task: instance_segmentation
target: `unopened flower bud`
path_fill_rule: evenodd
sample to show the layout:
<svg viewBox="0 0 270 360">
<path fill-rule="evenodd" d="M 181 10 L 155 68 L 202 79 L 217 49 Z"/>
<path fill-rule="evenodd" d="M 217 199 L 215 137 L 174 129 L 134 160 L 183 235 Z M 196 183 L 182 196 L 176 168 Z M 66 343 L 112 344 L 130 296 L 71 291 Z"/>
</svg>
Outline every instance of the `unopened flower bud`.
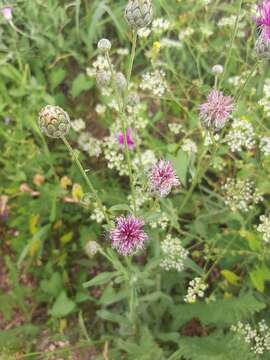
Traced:
<svg viewBox="0 0 270 360">
<path fill-rule="evenodd" d="M 212 73 L 215 75 L 219 75 L 223 73 L 224 69 L 222 65 L 218 64 L 216 66 L 215 64 L 212 68 Z"/>
<path fill-rule="evenodd" d="M 85 251 L 88 257 L 92 258 L 93 257 L 94 257 L 99 250 L 99 244 L 95 241 L 89 241 L 85 246 Z"/>
<path fill-rule="evenodd" d="M 119 72 L 117 72 L 115 76 L 115 84 L 117 88 L 120 92 L 124 92 L 126 90 L 127 86 L 127 81 L 123 73 Z"/>
<path fill-rule="evenodd" d="M 61 107 L 57 106 L 47 105 L 40 111 L 38 124 L 42 132 L 47 136 L 53 138 L 60 138 L 65 136 L 69 132 L 71 124 L 70 119 L 68 113 L 64 111 Z"/>
<path fill-rule="evenodd" d="M 146 27 L 152 22 L 153 16 L 153 10 L 152 1 L 150 0 L 129 0 L 129 1 L 125 9 L 125 16 L 126 20 L 132 29 L 137 30 Z"/>
<path fill-rule="evenodd" d="M 98 45 L 97 45 L 99 50 L 101 51 L 99 52 L 105 53 L 110 51 L 111 47 L 111 43 L 108 39 L 102 38 L 104 39 L 99 40 Z"/>
<path fill-rule="evenodd" d="M 108 71 L 103 70 L 98 72 L 97 71 L 96 78 L 96 82 L 98 87 L 101 88 L 105 88 L 109 86 L 110 86 L 111 80 L 111 73 Z"/>
</svg>

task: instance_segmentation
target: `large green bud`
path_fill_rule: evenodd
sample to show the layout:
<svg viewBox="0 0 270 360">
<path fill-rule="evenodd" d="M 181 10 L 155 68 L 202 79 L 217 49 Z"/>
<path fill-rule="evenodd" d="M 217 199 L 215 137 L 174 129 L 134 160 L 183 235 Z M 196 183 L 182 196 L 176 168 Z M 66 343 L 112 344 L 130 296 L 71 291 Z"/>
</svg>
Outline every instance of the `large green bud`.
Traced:
<svg viewBox="0 0 270 360">
<path fill-rule="evenodd" d="M 71 124 L 70 119 L 68 113 L 64 111 L 61 107 L 57 106 L 47 105 L 40 111 L 39 116 L 39 121 L 38 123 L 41 130 L 46 136 L 53 138 L 60 138 L 65 136 L 69 132 Z"/>
<path fill-rule="evenodd" d="M 129 0 L 129 1 L 125 9 L 125 17 L 128 23 L 132 29 L 137 31 L 141 28 L 147 27 L 152 21 L 153 17 L 153 11 L 152 0 Z"/>
</svg>

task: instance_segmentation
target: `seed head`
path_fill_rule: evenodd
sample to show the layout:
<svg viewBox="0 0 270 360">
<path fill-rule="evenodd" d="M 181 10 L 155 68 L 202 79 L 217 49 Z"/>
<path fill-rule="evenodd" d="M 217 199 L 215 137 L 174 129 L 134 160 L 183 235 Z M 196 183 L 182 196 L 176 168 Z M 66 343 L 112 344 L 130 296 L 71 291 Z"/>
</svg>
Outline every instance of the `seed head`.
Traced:
<svg viewBox="0 0 270 360">
<path fill-rule="evenodd" d="M 215 75 L 219 75 L 223 73 L 224 69 L 222 65 L 218 64 L 217 64 L 213 66 L 212 69 L 212 73 Z"/>
<path fill-rule="evenodd" d="M 129 0 L 129 1 L 125 9 L 125 16 L 126 20 L 132 29 L 136 30 L 136 31 L 140 29 L 148 26 L 152 22 L 153 16 L 153 10 L 152 1 L 150 0 Z"/>
<path fill-rule="evenodd" d="M 57 106 L 47 105 L 40 111 L 38 124 L 42 132 L 47 136 L 53 138 L 60 138 L 65 136 L 69 132 L 71 124 L 70 119 L 68 113 L 64 111 L 61 107 Z"/>
<path fill-rule="evenodd" d="M 104 39 L 99 40 L 98 45 L 97 45 L 100 52 L 103 53 L 109 52 L 111 48 L 111 43 L 108 39 L 102 38 Z"/>
</svg>

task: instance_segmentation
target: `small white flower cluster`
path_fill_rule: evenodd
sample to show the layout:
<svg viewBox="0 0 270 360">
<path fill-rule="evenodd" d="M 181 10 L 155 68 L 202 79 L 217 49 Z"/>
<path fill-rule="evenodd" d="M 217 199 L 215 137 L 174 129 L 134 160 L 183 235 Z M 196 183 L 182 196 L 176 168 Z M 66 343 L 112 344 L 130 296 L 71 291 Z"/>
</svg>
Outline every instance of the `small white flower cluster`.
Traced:
<svg viewBox="0 0 270 360">
<path fill-rule="evenodd" d="M 228 178 L 226 184 L 222 188 L 222 190 L 225 194 L 225 198 L 224 200 L 226 205 L 229 206 L 232 211 L 235 212 L 238 210 L 240 211 L 247 212 L 253 207 L 253 205 L 258 203 L 263 200 L 262 196 L 259 194 L 255 188 L 255 185 L 253 181 L 242 179 L 238 179 Z"/>
<path fill-rule="evenodd" d="M 143 190 L 140 186 L 136 186 L 135 191 L 135 198 L 136 208 L 138 209 L 142 207 L 144 203 L 145 203 L 151 199 L 153 199 L 152 198 L 151 194 Z M 128 198 L 129 203 L 131 208 L 134 210 L 133 207 L 133 200 L 132 195 L 129 195 Z"/>
<path fill-rule="evenodd" d="M 118 172 L 120 176 L 123 176 L 128 175 L 128 167 L 125 161 L 124 153 L 123 152 L 120 148 L 116 137 L 114 133 L 112 133 L 112 134 L 104 139 L 103 146 L 103 150 L 104 156 L 107 161 L 107 165 L 109 169 L 114 169 Z"/>
<path fill-rule="evenodd" d="M 266 216 L 267 215 L 261 215 L 260 218 L 261 224 L 257 226 L 257 231 L 263 234 L 263 239 L 265 243 L 270 243 L 270 215 Z"/>
<path fill-rule="evenodd" d="M 248 122 L 243 120 L 237 119 L 235 119 L 232 124 L 232 126 L 230 130 L 225 139 L 225 141 L 228 145 L 231 151 L 234 152 L 239 152 L 245 149 L 249 150 L 255 147 L 256 144 L 255 139 L 255 133 L 252 125 Z"/>
<path fill-rule="evenodd" d="M 99 250 L 99 244 L 95 241 L 89 241 L 85 246 L 85 251 L 89 258 L 90 256 L 90 258 L 94 257 Z"/>
<path fill-rule="evenodd" d="M 174 238 L 169 234 L 168 234 L 161 244 L 161 247 L 164 258 L 161 262 L 160 265 L 162 268 L 168 271 L 172 269 L 174 269 L 180 272 L 184 269 L 184 261 L 187 257 L 188 255 L 188 251 L 182 246 L 178 238 Z"/>
<path fill-rule="evenodd" d="M 204 297 L 205 290 L 207 289 L 208 285 L 204 283 L 203 279 L 198 277 L 196 277 L 196 278 L 190 281 L 189 284 L 187 294 L 184 298 L 184 301 L 187 303 L 191 304 L 196 302 L 197 298 L 197 297 L 202 298 Z"/>
<path fill-rule="evenodd" d="M 263 98 L 259 100 L 259 105 L 261 105 L 262 106 L 265 113 L 268 117 L 270 114 L 270 79 L 266 79 L 265 82 L 263 90 L 263 94 L 264 94 Z"/>
<path fill-rule="evenodd" d="M 153 32 L 160 35 L 161 34 L 164 32 L 168 31 L 170 27 L 170 22 L 168 20 L 161 18 L 157 18 L 153 20 L 152 24 L 152 28 Z"/>
<path fill-rule="evenodd" d="M 121 56 L 125 56 L 129 55 L 129 49 L 127 48 L 118 48 L 116 51 L 117 54 Z"/>
<path fill-rule="evenodd" d="M 194 141 L 191 140 L 187 138 L 188 139 L 184 139 L 183 143 L 181 148 L 182 148 L 183 151 L 189 154 L 196 154 L 198 150 L 197 147 L 197 146 Z"/>
<path fill-rule="evenodd" d="M 188 27 L 186 28 L 185 29 L 185 30 L 180 31 L 178 35 L 179 40 L 181 41 L 188 37 L 192 36 L 194 33 L 195 32 L 193 28 L 189 27 Z"/>
<path fill-rule="evenodd" d="M 147 90 L 151 92 L 154 96 L 161 97 L 164 95 L 167 89 L 167 85 L 165 77 L 165 72 L 162 70 L 153 70 L 155 71 L 145 73 L 142 77 L 142 81 L 139 87 L 143 90 Z"/>
<path fill-rule="evenodd" d="M 74 131 L 79 132 L 80 132 L 86 128 L 86 125 L 83 119 L 79 118 L 80 119 L 75 119 L 75 120 L 71 122 L 71 125 L 74 130 Z"/>
<path fill-rule="evenodd" d="M 260 141 L 260 146 L 259 144 L 260 150 L 265 156 L 269 156 L 270 154 L 270 137 L 263 137 Z"/>
<path fill-rule="evenodd" d="M 99 224 L 101 224 L 105 219 L 104 213 L 102 212 L 97 203 L 93 203 L 94 207 L 93 212 L 90 217 L 91 219 L 91 220 L 95 221 Z M 103 205 L 103 210 L 106 211 L 106 207 L 104 206 Z"/>
<path fill-rule="evenodd" d="M 132 162 L 132 164 L 135 170 L 137 170 L 141 167 L 143 167 L 144 170 L 147 171 L 157 162 L 157 159 L 154 152 L 151 150 L 147 150 L 143 152 L 142 151 L 140 158 L 137 154 L 134 158 Z"/>
<path fill-rule="evenodd" d="M 93 137 L 92 136 L 89 132 L 82 132 L 78 138 L 78 144 L 81 150 L 85 151 L 86 152 L 92 157 L 99 157 L 102 151 L 101 145 L 101 141 Z"/>
<path fill-rule="evenodd" d="M 217 25 L 220 27 L 233 27 L 235 24 L 237 20 L 237 16 L 236 15 L 232 15 L 227 17 L 223 17 L 218 21 Z M 238 25 L 241 29 L 243 27 L 243 23 L 241 23 L 241 21 L 244 17 L 244 15 L 241 15 L 239 20 L 238 21 Z"/>
<path fill-rule="evenodd" d="M 183 125 L 179 123 L 169 123 L 168 125 L 169 129 L 172 133 L 176 135 L 180 134 L 183 129 Z"/>
<path fill-rule="evenodd" d="M 147 38 L 151 33 L 151 29 L 146 27 L 142 28 L 141 27 L 138 31 L 138 36 L 142 38 Z"/>
<path fill-rule="evenodd" d="M 203 129 L 203 131 L 204 145 L 207 146 L 211 145 L 215 142 L 219 142 L 220 140 L 220 134 L 217 133 L 212 136 L 210 134 L 208 131 L 204 131 Z"/>
<path fill-rule="evenodd" d="M 106 110 L 106 106 L 101 104 L 97 104 L 95 108 L 96 113 L 101 116 L 105 114 Z"/>
<path fill-rule="evenodd" d="M 160 229 L 164 230 L 168 227 L 169 221 L 169 219 L 166 213 L 162 212 L 160 212 L 160 214 L 158 218 L 154 220 L 151 220 L 149 224 L 152 229 L 162 228 Z"/>
<path fill-rule="evenodd" d="M 239 321 L 237 324 L 232 326 L 231 329 L 234 332 L 242 339 L 243 339 L 246 344 L 250 345 L 252 352 L 257 355 L 261 355 L 265 353 L 270 351 L 270 330 L 264 319 L 258 323 L 257 328 L 252 328 L 250 324 L 245 324 Z"/>
<path fill-rule="evenodd" d="M 105 70 L 109 70 L 109 65 L 107 60 L 105 56 L 103 55 L 98 55 L 98 56 L 94 62 L 92 63 L 92 67 L 90 67 L 86 68 L 86 72 L 89 77 L 95 77 L 98 71 Z"/>
</svg>

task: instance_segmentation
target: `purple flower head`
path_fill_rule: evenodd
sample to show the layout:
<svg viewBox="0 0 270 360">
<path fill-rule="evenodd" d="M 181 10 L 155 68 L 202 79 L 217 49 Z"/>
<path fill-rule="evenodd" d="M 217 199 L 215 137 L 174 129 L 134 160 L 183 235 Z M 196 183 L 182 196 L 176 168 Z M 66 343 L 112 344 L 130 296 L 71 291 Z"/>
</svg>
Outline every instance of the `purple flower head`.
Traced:
<svg viewBox="0 0 270 360">
<path fill-rule="evenodd" d="M 258 15 L 255 19 L 258 26 L 260 27 L 262 36 L 265 40 L 270 41 L 270 0 L 263 0 L 258 6 Z"/>
<path fill-rule="evenodd" d="M 135 144 L 132 138 L 131 131 L 128 127 L 126 130 L 126 136 L 127 144 L 129 149 L 133 149 L 135 146 Z M 125 140 L 124 136 L 122 132 L 121 131 L 118 135 L 118 142 L 121 147 L 124 147 L 125 145 Z"/>
<path fill-rule="evenodd" d="M 201 104 L 199 108 L 200 110 L 200 118 L 204 126 L 211 129 L 218 130 L 222 129 L 229 118 L 231 114 L 234 109 L 234 102 L 231 96 L 225 96 L 222 92 L 215 90 L 211 90 L 208 96 L 206 103 Z"/>
<path fill-rule="evenodd" d="M 144 222 L 142 219 L 134 217 L 133 215 L 126 216 L 128 217 L 121 216 L 116 219 L 116 227 L 110 231 L 110 238 L 112 242 L 112 246 L 122 255 L 133 255 L 139 250 L 143 248 L 144 244 L 148 237 L 143 228 L 144 226 Z"/>
<path fill-rule="evenodd" d="M 172 188 L 180 185 L 180 182 L 176 174 L 170 161 L 168 161 L 160 160 L 154 165 L 150 171 L 149 177 L 150 189 L 155 192 L 159 194 L 162 198 L 169 194 Z"/>
<path fill-rule="evenodd" d="M 12 19 L 12 7 L 8 6 L 7 6 L 5 7 L 4 7 L 1 9 L 3 17 L 8 21 L 11 21 Z"/>
</svg>

